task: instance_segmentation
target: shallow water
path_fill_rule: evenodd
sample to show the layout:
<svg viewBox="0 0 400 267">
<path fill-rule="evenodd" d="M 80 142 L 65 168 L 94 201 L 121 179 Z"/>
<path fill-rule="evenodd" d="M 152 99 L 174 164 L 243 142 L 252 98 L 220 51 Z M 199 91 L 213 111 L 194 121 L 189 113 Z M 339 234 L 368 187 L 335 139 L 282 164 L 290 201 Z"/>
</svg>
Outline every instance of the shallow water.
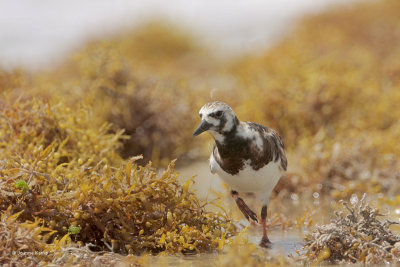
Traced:
<svg viewBox="0 0 400 267">
<path fill-rule="evenodd" d="M 209 192 L 218 192 L 227 197 L 223 205 L 235 219 L 240 219 L 236 223 L 239 229 L 249 226 L 249 222 L 243 218 L 242 214 L 237 210 L 236 205 L 232 202 L 227 201 L 229 198 L 227 189 L 223 185 L 221 181 L 217 176 L 210 173 L 208 163 L 207 161 L 195 163 L 185 168 L 179 169 L 181 176 L 182 182 L 186 182 L 186 180 L 193 172 L 198 174 L 194 181 L 192 188 L 196 193 L 200 200 L 213 199 L 213 194 Z M 283 231 L 279 227 L 269 230 L 268 233 L 269 237 L 273 244 L 273 245 L 269 252 L 278 255 L 284 255 L 295 254 L 295 250 L 301 248 L 301 244 L 304 234 L 301 230 L 293 230 Z M 208 262 L 215 262 L 222 257 L 221 254 L 215 253 L 211 253 L 209 254 L 201 254 L 200 259 L 198 255 L 194 256 L 187 256 L 177 262 L 183 261 L 187 264 L 189 263 L 199 267 L 198 263 L 204 260 Z M 247 238 L 250 243 L 258 244 L 260 242 L 262 235 L 262 227 L 252 225 L 249 229 Z M 291 213 L 295 218 L 300 216 L 304 213 L 303 208 L 298 207 L 295 211 L 291 204 L 290 207 Z M 270 210 L 278 208 L 273 203 Z M 284 209 L 288 209 L 287 205 L 285 205 Z"/>
<path fill-rule="evenodd" d="M 220 266 L 225 256 L 225 252 L 218 253 L 203 253 L 194 255 L 178 256 L 150 256 L 147 260 L 149 265 L 156 266 Z M 274 254 L 286 256 L 290 254 L 295 254 L 295 250 L 301 247 L 303 233 L 299 231 L 284 231 L 277 230 L 269 232 L 269 236 L 273 244 L 272 248 L 264 251 Z M 250 230 L 248 235 L 249 243 L 253 243 L 258 244 L 262 234 L 261 228 L 257 227 Z"/>
<path fill-rule="evenodd" d="M 269 231 L 269 237 L 273 245 L 269 252 L 281 255 L 288 255 L 296 252 L 294 250 L 300 249 L 302 244 L 303 237 L 303 233 L 299 231 Z M 262 230 L 260 229 L 257 231 L 251 231 L 249 234 L 249 242 L 252 243 L 258 244 L 261 238 L 262 234 Z"/>
</svg>

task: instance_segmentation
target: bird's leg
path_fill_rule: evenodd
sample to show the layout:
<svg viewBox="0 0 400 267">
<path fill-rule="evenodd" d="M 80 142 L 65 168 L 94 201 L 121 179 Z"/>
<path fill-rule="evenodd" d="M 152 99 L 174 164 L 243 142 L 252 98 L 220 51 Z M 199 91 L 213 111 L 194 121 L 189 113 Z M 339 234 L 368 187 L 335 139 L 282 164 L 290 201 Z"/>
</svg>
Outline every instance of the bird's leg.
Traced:
<svg viewBox="0 0 400 267">
<path fill-rule="evenodd" d="M 267 210 L 267 205 L 263 205 L 261 211 L 261 219 L 263 230 L 263 236 L 261 240 L 260 245 L 261 247 L 270 248 L 272 244 L 268 237 L 267 232 L 266 226 Z"/>
<path fill-rule="evenodd" d="M 246 219 L 250 221 L 250 219 L 256 222 L 258 222 L 258 219 L 256 213 L 251 210 L 248 206 L 243 200 L 243 199 L 239 197 L 239 195 L 237 191 L 231 190 L 231 194 L 235 201 L 238 207 L 244 215 L 246 218 Z"/>
</svg>

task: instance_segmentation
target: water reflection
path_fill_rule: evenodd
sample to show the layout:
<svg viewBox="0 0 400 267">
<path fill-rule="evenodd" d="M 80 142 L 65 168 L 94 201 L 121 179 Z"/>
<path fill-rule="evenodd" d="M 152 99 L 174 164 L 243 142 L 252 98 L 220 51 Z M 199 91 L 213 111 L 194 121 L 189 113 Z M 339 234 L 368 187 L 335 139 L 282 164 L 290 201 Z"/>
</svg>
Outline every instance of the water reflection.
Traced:
<svg viewBox="0 0 400 267">
<path fill-rule="evenodd" d="M 162 256 L 151 256 L 146 260 L 149 265 L 154 266 L 221 266 L 220 261 L 225 256 L 223 251 L 219 253 L 216 252 L 212 253 L 205 253 L 192 255 L 178 256 L 172 256 L 168 255 Z M 287 256 L 290 254 L 296 254 L 295 251 L 301 248 L 301 244 L 304 233 L 300 231 L 284 231 L 276 230 L 269 233 L 270 238 L 273 243 L 273 247 L 271 249 L 267 250 L 260 248 L 260 250 L 265 250 L 265 252 L 277 255 L 282 255 Z M 262 235 L 262 228 L 254 227 L 250 229 L 248 237 L 250 243 L 258 244 Z"/>
</svg>

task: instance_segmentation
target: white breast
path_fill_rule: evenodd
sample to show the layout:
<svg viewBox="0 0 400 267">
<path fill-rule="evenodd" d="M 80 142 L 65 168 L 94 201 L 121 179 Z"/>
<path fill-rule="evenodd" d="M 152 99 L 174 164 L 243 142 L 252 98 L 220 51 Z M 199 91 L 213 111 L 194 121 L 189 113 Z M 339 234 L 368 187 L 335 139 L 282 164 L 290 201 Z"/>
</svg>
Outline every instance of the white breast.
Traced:
<svg viewBox="0 0 400 267">
<path fill-rule="evenodd" d="M 217 175 L 234 190 L 240 192 L 246 193 L 251 192 L 255 193 L 257 197 L 267 202 L 269 201 L 270 194 L 278 182 L 282 174 L 282 170 L 280 166 L 280 161 L 275 162 L 271 162 L 258 170 L 254 170 L 247 162 L 244 168 L 238 173 L 234 175 L 225 172 L 219 165 L 211 153 L 210 162 L 210 168 L 212 173 Z"/>
</svg>

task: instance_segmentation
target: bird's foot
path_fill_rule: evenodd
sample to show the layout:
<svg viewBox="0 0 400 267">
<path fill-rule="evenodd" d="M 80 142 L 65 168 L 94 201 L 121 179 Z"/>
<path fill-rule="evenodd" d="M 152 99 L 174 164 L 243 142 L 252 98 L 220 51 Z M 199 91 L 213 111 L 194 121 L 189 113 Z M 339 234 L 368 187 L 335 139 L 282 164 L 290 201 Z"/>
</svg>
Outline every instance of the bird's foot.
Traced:
<svg viewBox="0 0 400 267">
<path fill-rule="evenodd" d="M 262 247 L 266 248 L 270 248 L 272 247 L 272 243 L 269 239 L 268 236 L 263 236 L 259 245 Z"/>
<path fill-rule="evenodd" d="M 257 223 L 258 223 L 258 221 L 257 214 L 251 210 L 243 200 L 244 199 L 242 199 L 238 197 L 236 200 L 237 205 L 246 218 L 250 221 L 250 224 L 253 221 Z"/>
</svg>

